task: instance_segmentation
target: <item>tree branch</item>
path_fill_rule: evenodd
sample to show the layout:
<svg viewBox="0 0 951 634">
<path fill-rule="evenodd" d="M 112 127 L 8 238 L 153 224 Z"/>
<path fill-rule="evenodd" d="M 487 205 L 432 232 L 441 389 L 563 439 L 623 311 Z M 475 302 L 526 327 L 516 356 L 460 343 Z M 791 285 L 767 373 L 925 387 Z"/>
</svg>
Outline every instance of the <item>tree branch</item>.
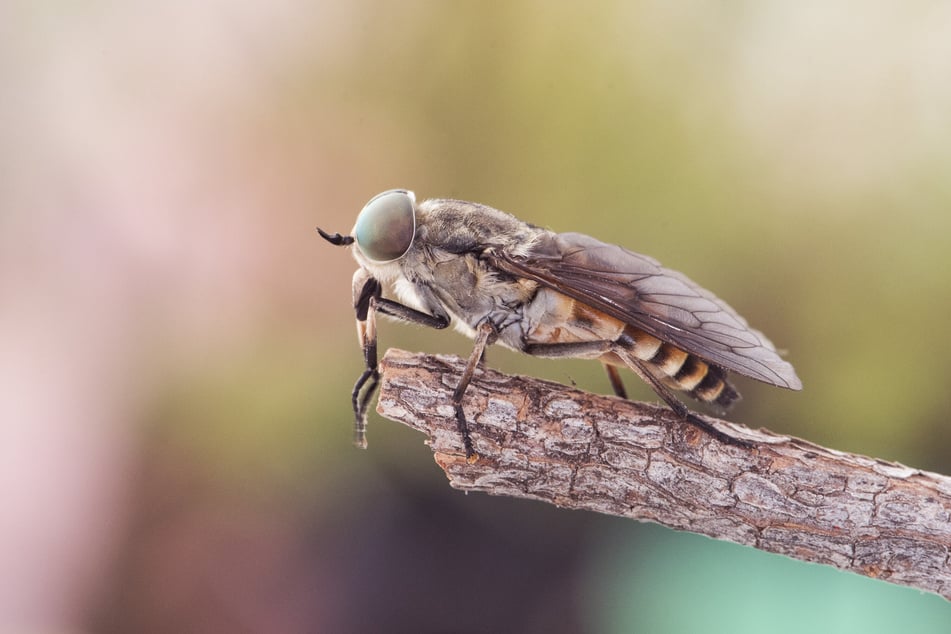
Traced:
<svg viewBox="0 0 951 634">
<path fill-rule="evenodd" d="M 591 510 L 659 524 L 847 570 L 951 597 L 951 478 L 884 461 L 825 448 L 805 441 L 714 419 L 716 426 L 730 434 L 755 442 L 752 449 L 721 443 L 679 419 L 667 408 L 587 393 L 551 382 L 480 369 L 465 394 L 464 406 L 478 458 L 472 465 L 465 458 L 450 399 L 466 361 L 456 357 L 421 355 L 390 349 L 381 363 L 382 383 L 377 412 L 427 434 L 437 462 L 455 488 L 539 500 L 566 508 Z"/>
</svg>

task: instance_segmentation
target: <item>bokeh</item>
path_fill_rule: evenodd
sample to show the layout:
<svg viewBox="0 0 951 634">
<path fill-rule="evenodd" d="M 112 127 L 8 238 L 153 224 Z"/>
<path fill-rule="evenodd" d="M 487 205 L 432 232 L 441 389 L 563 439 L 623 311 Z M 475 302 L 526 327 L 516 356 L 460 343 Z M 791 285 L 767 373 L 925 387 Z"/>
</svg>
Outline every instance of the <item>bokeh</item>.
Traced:
<svg viewBox="0 0 951 634">
<path fill-rule="evenodd" d="M 735 420 L 916 467 L 951 473 L 951 333 L 951 6 L 938 2 L 517 2 L 357 1 L 38 3 L 13 0 L 0 7 L 0 631 L 5 632 L 875 632 L 947 632 L 951 606 L 935 596 L 659 527 L 451 490 L 420 435 L 373 415 L 367 452 L 352 448 L 349 393 L 361 366 L 350 302 L 351 257 L 318 238 L 314 226 L 345 233 L 368 198 L 392 187 L 486 203 L 558 231 L 581 231 L 652 255 L 724 297 L 789 355 L 806 388 L 798 394 L 743 380 Z M 493 366 L 608 392 L 598 364 L 535 360 L 492 349 Z M 381 326 L 380 347 L 467 354 L 471 345 L 459 335 L 388 323 Z M 653 398 L 630 377 L 634 397 Z"/>
</svg>

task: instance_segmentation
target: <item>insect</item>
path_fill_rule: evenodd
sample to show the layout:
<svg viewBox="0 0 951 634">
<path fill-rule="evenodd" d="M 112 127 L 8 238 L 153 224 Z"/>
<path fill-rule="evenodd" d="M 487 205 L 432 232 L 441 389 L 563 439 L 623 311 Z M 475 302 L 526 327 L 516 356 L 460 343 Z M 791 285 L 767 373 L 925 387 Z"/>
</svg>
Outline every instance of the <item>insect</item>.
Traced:
<svg viewBox="0 0 951 634">
<path fill-rule="evenodd" d="M 802 385 L 791 364 L 780 358 L 772 343 L 724 302 L 677 271 L 663 268 L 656 260 L 579 233 L 557 233 L 521 221 L 506 213 L 478 203 L 436 198 L 418 203 L 410 190 L 388 190 L 372 198 L 359 213 L 351 235 L 329 234 L 318 228 L 320 236 L 337 246 L 351 245 L 359 267 L 353 278 L 353 300 L 365 366 L 353 389 L 354 442 L 365 448 L 367 406 L 378 384 L 376 314 L 441 330 L 451 325 L 476 341 L 452 399 L 456 420 L 468 460 L 476 456 L 462 405 L 465 392 L 487 346 L 496 343 L 537 357 L 576 357 L 601 360 L 616 395 L 627 398 L 618 368 L 627 367 L 648 384 L 671 409 L 687 421 L 726 442 L 742 443 L 691 412 L 673 393 L 680 392 L 727 410 L 740 396 L 727 377 L 729 371 L 780 387 L 799 391 Z"/>
</svg>

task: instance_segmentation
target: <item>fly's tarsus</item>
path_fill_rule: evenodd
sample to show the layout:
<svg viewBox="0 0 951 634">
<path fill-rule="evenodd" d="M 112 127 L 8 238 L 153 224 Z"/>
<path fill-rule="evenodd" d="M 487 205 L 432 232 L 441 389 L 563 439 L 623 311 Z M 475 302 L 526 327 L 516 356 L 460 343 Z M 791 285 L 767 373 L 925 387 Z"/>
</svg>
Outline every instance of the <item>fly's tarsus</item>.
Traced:
<svg viewBox="0 0 951 634">
<path fill-rule="evenodd" d="M 366 439 L 367 407 L 379 383 L 379 371 L 375 368 L 367 368 L 358 379 L 354 386 L 352 393 L 352 405 L 355 417 L 353 435 L 353 443 L 360 448 L 366 448 L 367 444 Z M 361 390 L 363 393 L 361 398 Z"/>
<path fill-rule="evenodd" d="M 462 400 L 477 367 L 483 358 L 486 347 L 496 339 L 498 331 L 490 321 L 484 321 L 478 326 L 475 344 L 459 382 L 453 393 L 452 400 L 455 411 L 457 426 L 462 436 L 467 461 L 471 463 L 477 459 L 477 455 L 474 450 L 469 429 L 462 405 Z"/>
</svg>

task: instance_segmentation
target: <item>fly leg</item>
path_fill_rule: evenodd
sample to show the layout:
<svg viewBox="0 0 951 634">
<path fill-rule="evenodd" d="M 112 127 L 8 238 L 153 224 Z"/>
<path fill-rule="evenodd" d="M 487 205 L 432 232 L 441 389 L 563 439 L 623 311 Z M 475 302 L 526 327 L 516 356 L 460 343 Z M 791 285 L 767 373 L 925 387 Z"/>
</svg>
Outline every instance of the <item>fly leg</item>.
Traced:
<svg viewBox="0 0 951 634">
<path fill-rule="evenodd" d="M 535 356 L 553 358 L 597 358 L 607 353 L 612 353 L 622 360 L 624 364 L 644 380 L 673 412 L 690 424 L 713 436 L 723 443 L 747 447 L 754 446 L 749 442 L 732 436 L 721 431 L 689 410 L 664 384 L 651 373 L 645 362 L 637 358 L 619 341 L 594 341 L 545 344 L 529 344 L 522 351 Z M 616 367 L 604 364 L 616 395 L 626 398 L 626 394 Z"/>
<path fill-rule="evenodd" d="M 614 352 L 624 361 L 626 365 L 651 387 L 654 391 L 668 406 L 676 414 L 687 422 L 710 435 L 725 444 L 730 444 L 746 448 L 750 448 L 754 446 L 751 442 L 727 434 L 689 410 L 686 405 L 676 398 L 669 388 L 664 385 L 648 368 L 645 362 L 635 357 L 624 349 L 615 349 Z"/>
<path fill-rule="evenodd" d="M 358 339 L 363 353 L 365 369 L 356 382 L 352 391 L 352 406 L 355 415 L 353 441 L 356 446 L 366 449 L 366 408 L 379 382 L 377 351 L 376 318 L 373 301 L 381 295 L 381 284 L 362 268 L 355 273 L 353 280 L 354 305 L 356 313 Z"/>
<path fill-rule="evenodd" d="M 601 341 L 590 341 L 559 343 L 535 343 L 527 344 L 521 349 L 524 353 L 543 358 L 578 358 L 595 359 L 612 350 L 615 342 L 605 340 Z"/>
<path fill-rule="evenodd" d="M 596 359 L 613 350 L 616 345 L 615 342 L 605 340 L 601 341 L 556 343 L 552 344 L 527 344 L 523 350 L 525 353 L 545 358 L 587 358 Z M 627 393 L 619 373 L 617 367 L 603 361 L 601 362 L 607 374 L 615 395 L 627 399 Z"/>
<path fill-rule="evenodd" d="M 627 399 L 627 393 L 618 370 L 616 366 L 605 363 L 602 364 L 607 373 L 615 395 L 625 399 Z"/>
<path fill-rule="evenodd" d="M 366 448 L 366 422 L 368 405 L 379 383 L 376 319 L 377 312 L 408 322 L 440 329 L 449 326 L 449 317 L 427 314 L 382 297 L 382 288 L 379 282 L 363 269 L 359 269 L 353 276 L 353 295 L 356 314 L 358 336 L 364 357 L 365 369 L 356 382 L 352 392 L 352 405 L 354 413 L 354 444 L 361 448 Z"/>
<path fill-rule="evenodd" d="M 600 341 L 573 342 L 544 344 L 529 344 L 524 347 L 523 352 L 535 356 L 546 358 L 584 358 L 597 359 L 610 352 L 616 347 L 617 343 L 607 340 Z M 606 371 L 615 395 L 627 400 L 627 394 L 617 367 L 602 361 L 602 364 Z"/>
<path fill-rule="evenodd" d="M 547 344 L 541 343 L 528 344 L 521 350 L 528 354 L 544 358 L 580 358 L 597 359 L 614 349 L 615 343 L 607 340 L 600 341 L 593 341 L 554 343 Z M 622 381 L 616 367 L 602 362 L 610 381 L 615 395 L 626 399 L 627 395 Z"/>
<path fill-rule="evenodd" d="M 495 326 L 487 320 L 478 327 L 474 347 L 461 378 L 454 391 L 452 398 L 458 429 L 462 436 L 467 462 L 472 463 L 477 457 L 474 451 L 470 434 L 462 405 L 462 399 L 478 364 L 483 360 L 486 347 L 496 339 L 498 332 Z"/>
</svg>

